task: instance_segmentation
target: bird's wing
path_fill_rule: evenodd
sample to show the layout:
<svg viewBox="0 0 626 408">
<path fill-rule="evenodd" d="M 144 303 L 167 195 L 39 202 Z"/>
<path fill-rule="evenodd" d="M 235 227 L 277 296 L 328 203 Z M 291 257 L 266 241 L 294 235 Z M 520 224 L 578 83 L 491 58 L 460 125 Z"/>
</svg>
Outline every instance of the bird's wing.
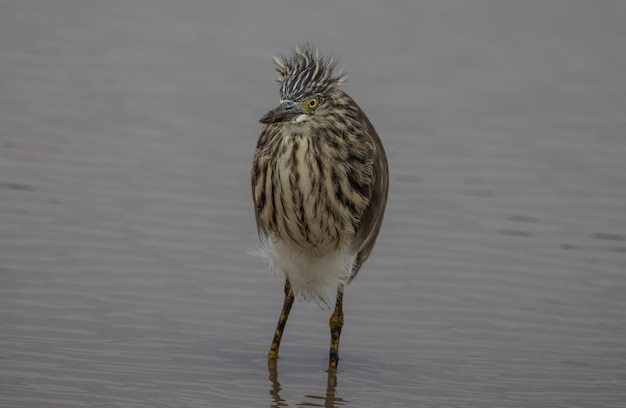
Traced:
<svg viewBox="0 0 626 408">
<path fill-rule="evenodd" d="M 389 180 L 388 164 L 385 152 L 381 141 L 376 131 L 371 123 L 364 113 L 359 109 L 362 116 L 362 120 L 367 124 L 366 128 L 368 132 L 369 139 L 372 144 L 373 149 L 372 153 L 374 158 L 374 173 L 371 199 L 360 218 L 361 221 L 356 231 L 354 244 L 354 248 L 357 253 L 356 260 L 352 270 L 350 281 L 354 278 L 363 264 L 370 254 L 372 250 L 381 227 L 387 200 Z"/>
<path fill-rule="evenodd" d="M 266 138 L 266 131 L 265 128 L 260 137 L 254 154 L 253 165 L 251 172 L 251 181 L 252 195 L 254 206 L 254 211 L 258 234 L 260 239 L 262 240 L 266 239 L 268 233 L 260 218 L 260 210 L 265 206 L 267 198 L 264 190 L 264 186 L 267 169 L 267 164 L 262 161 L 260 156 L 263 154 L 260 148 L 264 139 Z"/>
</svg>

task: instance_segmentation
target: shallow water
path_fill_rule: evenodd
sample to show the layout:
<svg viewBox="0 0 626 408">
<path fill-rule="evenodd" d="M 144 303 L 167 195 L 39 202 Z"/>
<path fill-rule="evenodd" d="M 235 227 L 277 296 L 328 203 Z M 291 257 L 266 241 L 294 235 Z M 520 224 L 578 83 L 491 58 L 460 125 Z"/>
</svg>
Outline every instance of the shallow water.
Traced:
<svg viewBox="0 0 626 408">
<path fill-rule="evenodd" d="M 529 1 L 506 5 L 496 1 L 359 2 L 294 4 L 290 2 L 221 2 L 150 0 L 87 2 L 76 0 L 11 0 L 0 7 L 0 407 L 219 407 L 286 406 L 623 407 L 626 403 L 626 39 L 624 2 Z M 326 374 L 329 311 L 304 302 L 294 305 L 277 365 L 268 369 L 265 356 L 282 300 L 282 280 L 268 278 L 266 265 L 245 253 L 257 244 L 247 175 L 262 115 L 278 101 L 270 57 L 306 40 L 338 55 L 349 76 L 348 90 L 365 110 L 383 138 L 390 161 L 392 182 L 386 219 L 375 252 L 346 292 L 340 368 L 335 376 Z"/>
</svg>

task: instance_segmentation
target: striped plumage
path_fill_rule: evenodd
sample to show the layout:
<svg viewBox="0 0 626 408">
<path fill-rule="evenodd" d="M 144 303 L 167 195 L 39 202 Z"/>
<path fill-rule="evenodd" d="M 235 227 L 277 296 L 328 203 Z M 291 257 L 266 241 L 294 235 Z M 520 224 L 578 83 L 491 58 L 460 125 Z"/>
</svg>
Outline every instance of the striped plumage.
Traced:
<svg viewBox="0 0 626 408">
<path fill-rule="evenodd" d="M 344 286 L 353 279 L 371 252 L 382 222 L 388 190 L 388 167 L 383 147 L 375 130 L 361 109 L 340 87 L 345 75 L 337 69 L 334 58 L 323 57 L 309 45 L 287 58 L 276 57 L 276 79 L 280 85 L 280 106 L 269 112 L 261 120 L 264 126 L 254 155 L 252 173 L 252 187 L 256 218 L 262 252 L 270 261 L 270 269 L 286 274 L 285 303 L 290 309 L 294 294 L 323 300 L 329 286 L 338 289 L 338 297 L 334 317 L 340 312 Z M 283 328 L 279 322 L 280 333 L 275 339 L 275 356 L 270 349 L 270 357 L 276 357 Z M 284 306 L 283 311 L 285 322 L 288 314 Z M 331 345 L 331 366 L 334 357 Z"/>
</svg>

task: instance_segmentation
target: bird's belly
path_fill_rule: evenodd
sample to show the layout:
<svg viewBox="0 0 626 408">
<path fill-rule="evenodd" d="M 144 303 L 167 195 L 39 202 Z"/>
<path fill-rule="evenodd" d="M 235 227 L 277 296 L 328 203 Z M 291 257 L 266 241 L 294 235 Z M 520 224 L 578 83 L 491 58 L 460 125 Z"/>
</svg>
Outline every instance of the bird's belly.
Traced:
<svg viewBox="0 0 626 408">
<path fill-rule="evenodd" d="M 340 286 L 348 283 L 355 260 L 355 255 L 350 253 L 344 248 L 326 251 L 322 253 L 312 252 L 308 249 L 296 245 L 291 241 L 278 238 L 272 242 L 269 254 L 271 261 L 271 270 L 278 270 L 284 273 L 291 283 L 292 289 L 295 293 L 306 298 L 324 299 L 329 288 L 335 289 Z"/>
</svg>

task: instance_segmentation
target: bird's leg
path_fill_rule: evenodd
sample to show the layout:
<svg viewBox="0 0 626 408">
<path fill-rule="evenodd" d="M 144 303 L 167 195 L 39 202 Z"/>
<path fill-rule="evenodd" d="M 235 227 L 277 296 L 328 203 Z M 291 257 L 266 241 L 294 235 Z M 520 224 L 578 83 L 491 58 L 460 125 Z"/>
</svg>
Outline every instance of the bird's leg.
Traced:
<svg viewBox="0 0 626 408">
<path fill-rule="evenodd" d="M 276 359 L 278 356 L 279 347 L 282 336 L 290 311 L 294 302 L 295 297 L 293 291 L 292 291 L 290 282 L 288 278 L 286 278 L 284 290 L 285 296 L 283 305 L 278 322 L 273 339 L 268 355 L 269 359 Z"/>
<path fill-rule="evenodd" d="M 335 308 L 329 322 L 331 335 L 331 340 L 329 356 L 329 369 L 333 369 L 336 368 L 339 360 L 338 351 L 340 336 L 343 324 L 343 285 L 340 285 L 337 291 L 337 296 Z"/>
</svg>

